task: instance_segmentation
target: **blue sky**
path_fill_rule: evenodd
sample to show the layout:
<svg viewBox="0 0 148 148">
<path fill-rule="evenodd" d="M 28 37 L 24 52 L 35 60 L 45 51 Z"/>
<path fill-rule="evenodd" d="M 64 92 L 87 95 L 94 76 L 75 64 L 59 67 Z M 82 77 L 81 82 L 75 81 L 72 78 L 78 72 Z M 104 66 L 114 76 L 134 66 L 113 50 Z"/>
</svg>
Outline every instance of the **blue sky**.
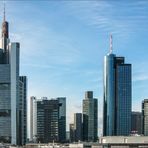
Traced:
<svg viewBox="0 0 148 148">
<path fill-rule="evenodd" d="M 113 52 L 118 56 L 126 56 L 126 63 L 132 63 L 133 95 L 133 110 L 141 110 L 141 100 L 148 97 L 148 17 L 148 0 L 130 0 L 118 1 L 114 0 L 82 1 L 54 1 L 39 0 L 27 1 L 6 1 L 6 17 L 10 24 L 10 33 L 11 41 L 17 41 L 21 43 L 20 72 L 23 75 L 27 75 L 28 79 L 28 100 L 30 96 L 35 96 L 38 98 L 45 96 L 52 98 L 63 96 L 67 96 L 67 123 L 72 121 L 74 112 L 81 112 L 82 100 L 84 97 L 84 93 L 86 90 L 90 90 L 94 91 L 94 97 L 98 98 L 99 106 L 99 131 L 101 131 L 102 123 L 103 78 L 103 59 L 109 50 L 109 36 L 112 32 L 113 38 Z M 2 15 L 3 5 L 0 1 L 1 17 Z M 2 22 L 2 16 L 0 20 Z"/>
</svg>

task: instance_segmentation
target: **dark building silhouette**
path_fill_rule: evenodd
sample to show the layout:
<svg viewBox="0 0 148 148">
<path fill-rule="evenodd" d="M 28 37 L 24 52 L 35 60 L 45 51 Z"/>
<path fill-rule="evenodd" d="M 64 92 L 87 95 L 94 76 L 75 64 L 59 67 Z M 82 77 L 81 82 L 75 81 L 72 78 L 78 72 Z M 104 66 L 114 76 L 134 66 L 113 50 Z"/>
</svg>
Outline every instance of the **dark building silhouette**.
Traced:
<svg viewBox="0 0 148 148">
<path fill-rule="evenodd" d="M 75 133 L 74 124 L 69 124 L 70 136 L 70 142 L 74 142 L 75 140 Z"/>
<path fill-rule="evenodd" d="M 37 136 L 38 142 L 46 143 L 55 141 L 56 142 L 65 142 L 66 140 L 66 98 L 63 97 L 55 99 L 47 100 L 48 99 L 44 97 L 42 100 L 36 100 L 36 104 L 37 110 L 36 108 L 37 114 L 36 112 L 37 128 Z"/>
<path fill-rule="evenodd" d="M 76 142 L 84 140 L 83 139 L 83 130 L 82 117 L 82 113 L 75 113 L 74 116 L 74 128 L 75 136 L 74 141 Z"/>
<path fill-rule="evenodd" d="M 142 113 L 140 112 L 132 112 L 131 117 L 131 133 L 133 134 L 137 134 L 141 135 L 142 133 Z"/>
</svg>

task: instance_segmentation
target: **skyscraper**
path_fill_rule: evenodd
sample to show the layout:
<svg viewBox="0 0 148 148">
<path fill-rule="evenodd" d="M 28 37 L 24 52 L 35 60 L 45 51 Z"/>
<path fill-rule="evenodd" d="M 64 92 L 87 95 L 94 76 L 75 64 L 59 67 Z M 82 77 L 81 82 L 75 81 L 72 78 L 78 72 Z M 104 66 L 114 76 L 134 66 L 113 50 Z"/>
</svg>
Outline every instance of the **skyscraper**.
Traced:
<svg viewBox="0 0 148 148">
<path fill-rule="evenodd" d="M 31 115 L 30 113 L 31 119 L 31 127 L 33 127 L 33 130 L 31 130 L 31 138 L 33 141 L 33 137 L 36 136 L 38 140 L 39 141 L 45 143 L 56 141 L 57 142 L 65 142 L 66 140 L 66 99 L 65 97 L 61 97 L 54 99 L 49 100 L 45 97 L 44 97 L 40 100 L 38 100 L 33 97 L 31 97 L 31 105 L 34 107 L 31 107 Z"/>
<path fill-rule="evenodd" d="M 110 53 L 105 56 L 104 63 L 104 96 L 103 115 L 103 134 L 104 136 L 123 135 L 129 135 L 131 130 L 131 110 L 132 90 L 131 69 L 131 64 L 126 64 L 124 58 L 125 57 L 116 57 L 116 55 L 112 53 L 112 37 L 111 35 L 110 46 Z"/>
<path fill-rule="evenodd" d="M 58 97 L 57 99 L 59 102 L 59 141 L 61 142 L 65 142 L 66 140 L 66 97 Z"/>
<path fill-rule="evenodd" d="M 86 141 L 97 141 L 98 135 L 98 103 L 97 99 L 93 98 L 93 92 L 91 91 L 87 91 L 85 94 L 85 99 L 83 101 L 83 140 Z"/>
<path fill-rule="evenodd" d="M 19 124 L 20 130 L 19 129 L 20 135 L 19 133 L 20 137 L 20 145 L 24 145 L 27 141 L 27 77 L 25 76 L 20 76 L 19 79 L 20 88 L 19 93 L 20 100 L 19 107 L 20 108 L 19 111 L 19 116 L 20 122 L 19 120 L 20 126 Z"/>
<path fill-rule="evenodd" d="M 74 124 L 72 123 L 70 124 L 69 125 L 70 137 L 70 142 L 74 142 L 75 140 L 75 133 Z"/>
<path fill-rule="evenodd" d="M 75 139 L 74 137 L 75 140 L 74 141 L 76 142 L 84 140 L 83 139 L 83 132 L 82 127 L 83 129 L 82 120 L 82 113 L 75 113 L 74 116 L 74 128 L 75 132 L 74 130 L 75 134 Z"/>
<path fill-rule="evenodd" d="M 143 136 L 148 136 L 148 99 L 144 99 L 142 103 L 142 133 L 145 135 Z"/>
<path fill-rule="evenodd" d="M 4 17 L 2 25 L 2 34 L 0 42 L 0 140 L 1 142 L 5 142 L 13 144 L 17 144 L 20 145 L 25 143 L 26 135 L 26 105 L 25 107 L 27 90 L 26 84 L 26 80 L 21 77 L 19 77 L 19 56 L 20 44 L 18 43 L 11 43 L 9 37 L 9 25 L 7 21 L 5 19 L 5 9 L 4 11 Z"/>
<path fill-rule="evenodd" d="M 37 113 L 36 109 L 37 111 L 37 106 L 36 97 L 32 96 L 30 99 L 30 141 L 32 141 L 36 140 L 37 136 L 36 138 L 37 134 Z"/>
<path fill-rule="evenodd" d="M 131 130 L 133 134 L 137 134 L 141 135 L 142 133 L 142 113 L 140 112 L 132 112 L 131 117 Z"/>
</svg>

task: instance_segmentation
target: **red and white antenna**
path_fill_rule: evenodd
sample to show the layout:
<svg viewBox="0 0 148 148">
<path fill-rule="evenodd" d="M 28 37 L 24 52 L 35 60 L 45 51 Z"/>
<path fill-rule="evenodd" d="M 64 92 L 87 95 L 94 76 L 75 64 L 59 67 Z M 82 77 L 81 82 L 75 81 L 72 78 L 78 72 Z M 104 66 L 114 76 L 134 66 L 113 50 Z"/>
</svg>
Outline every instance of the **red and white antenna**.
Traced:
<svg viewBox="0 0 148 148">
<path fill-rule="evenodd" d="M 110 55 L 113 51 L 113 42 L 112 33 L 110 36 Z"/>
</svg>

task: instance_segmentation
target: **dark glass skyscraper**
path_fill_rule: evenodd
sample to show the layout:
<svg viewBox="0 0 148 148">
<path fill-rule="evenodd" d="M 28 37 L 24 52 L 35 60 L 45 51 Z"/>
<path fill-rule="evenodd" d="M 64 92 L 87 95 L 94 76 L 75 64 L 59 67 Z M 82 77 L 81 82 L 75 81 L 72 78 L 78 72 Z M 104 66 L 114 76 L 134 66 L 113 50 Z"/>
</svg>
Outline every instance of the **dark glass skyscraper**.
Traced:
<svg viewBox="0 0 148 148">
<path fill-rule="evenodd" d="M 34 111 L 36 111 L 37 112 L 33 114 L 35 118 L 32 120 L 37 120 L 35 121 L 33 121 L 32 125 L 36 126 L 34 130 L 33 130 L 31 134 L 33 138 L 33 136 L 35 132 L 33 131 L 37 131 L 37 138 L 39 142 L 46 143 L 55 141 L 58 142 L 65 142 L 66 140 L 66 99 L 65 97 L 61 97 L 54 99 L 49 100 L 45 97 L 40 100 L 35 100 L 35 102 L 31 105 L 34 105 Z M 36 110 L 35 108 L 36 106 Z M 36 124 L 34 123 L 36 122 Z"/>
<path fill-rule="evenodd" d="M 133 134 L 137 134 L 141 135 L 142 133 L 142 113 L 140 112 L 132 112 L 131 119 L 131 130 Z"/>
<path fill-rule="evenodd" d="M 75 113 L 74 116 L 74 122 L 75 136 L 75 142 L 82 141 L 83 139 L 82 140 L 83 136 L 82 130 L 83 132 L 82 127 L 83 127 L 82 124 L 82 113 Z"/>
<path fill-rule="evenodd" d="M 129 135 L 131 130 L 131 109 L 132 91 L 132 87 L 131 82 L 132 84 L 131 77 L 131 64 L 126 64 L 124 58 L 125 57 L 116 57 L 116 55 L 112 53 L 112 44 L 111 47 L 110 53 L 105 56 L 104 63 L 104 97 L 103 116 L 103 134 L 104 136 L 123 135 Z"/>
</svg>

